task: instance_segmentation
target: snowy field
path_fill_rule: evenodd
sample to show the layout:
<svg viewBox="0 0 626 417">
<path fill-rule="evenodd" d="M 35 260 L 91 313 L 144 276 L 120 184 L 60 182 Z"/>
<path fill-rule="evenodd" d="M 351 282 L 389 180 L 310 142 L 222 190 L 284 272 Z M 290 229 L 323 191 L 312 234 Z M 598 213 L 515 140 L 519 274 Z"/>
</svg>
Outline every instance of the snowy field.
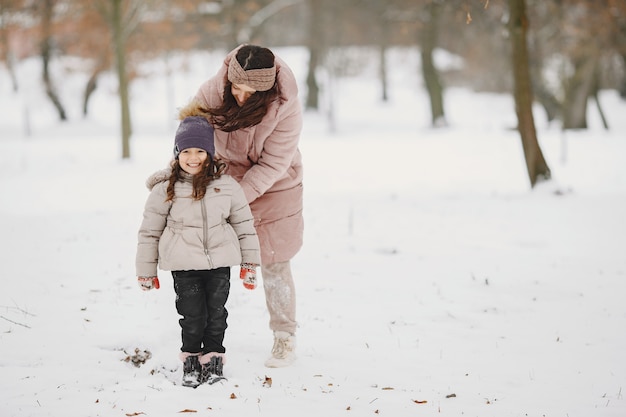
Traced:
<svg viewBox="0 0 626 417">
<path fill-rule="evenodd" d="M 225 375 L 229 381 L 192 390 L 178 385 L 182 372 L 177 356 L 181 341 L 170 274 L 162 271 L 160 291 L 140 292 L 134 274 L 136 236 L 148 192 L 143 180 L 169 162 L 175 126 L 175 108 L 184 105 L 221 61 L 224 51 L 145 66 L 144 77 L 132 83 L 132 159 L 122 161 L 114 78 L 103 77 L 84 121 L 79 114 L 83 78 L 75 61 L 55 70 L 71 121 L 59 123 L 40 85 L 39 62 L 24 61 L 18 71 L 20 90 L 13 93 L 5 68 L 0 66 L 0 211 L 2 287 L 0 294 L 0 413 L 1 417 L 172 416 L 327 416 L 626 417 L 626 103 L 613 91 L 600 95 L 611 129 L 603 130 L 595 106 L 590 106 L 588 130 L 562 133 L 557 125 L 548 125 L 540 109 L 536 109 L 537 134 L 555 180 L 530 190 L 511 97 L 448 89 L 444 101 L 450 128 L 429 129 L 428 101 L 416 72 L 418 55 L 391 54 L 391 59 L 403 59 L 404 65 L 392 65 L 390 101 L 381 104 L 374 69 L 353 78 L 333 79 L 335 131 L 331 132 L 325 114 L 306 113 L 301 145 L 305 166 L 305 246 L 293 262 L 298 294 L 298 361 L 288 369 L 268 369 L 263 366 L 272 344 L 262 289 L 247 291 L 236 278 L 232 281 Z M 306 56 L 301 50 L 276 50 L 292 65 L 304 88 Z M 140 368 L 127 361 L 137 351 L 152 354 Z"/>
</svg>

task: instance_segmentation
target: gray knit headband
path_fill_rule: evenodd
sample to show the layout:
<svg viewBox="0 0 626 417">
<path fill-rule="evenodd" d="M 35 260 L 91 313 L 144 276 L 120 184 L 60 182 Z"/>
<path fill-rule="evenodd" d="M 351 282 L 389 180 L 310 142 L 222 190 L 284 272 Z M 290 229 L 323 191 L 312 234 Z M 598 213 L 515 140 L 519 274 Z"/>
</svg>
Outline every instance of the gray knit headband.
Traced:
<svg viewBox="0 0 626 417">
<path fill-rule="evenodd" d="M 244 84 L 257 91 L 266 91 L 271 89 L 274 85 L 276 77 L 276 67 L 275 65 L 270 68 L 244 70 L 234 56 L 233 56 L 230 61 L 228 69 L 228 79 L 231 83 L 238 84 Z"/>
</svg>

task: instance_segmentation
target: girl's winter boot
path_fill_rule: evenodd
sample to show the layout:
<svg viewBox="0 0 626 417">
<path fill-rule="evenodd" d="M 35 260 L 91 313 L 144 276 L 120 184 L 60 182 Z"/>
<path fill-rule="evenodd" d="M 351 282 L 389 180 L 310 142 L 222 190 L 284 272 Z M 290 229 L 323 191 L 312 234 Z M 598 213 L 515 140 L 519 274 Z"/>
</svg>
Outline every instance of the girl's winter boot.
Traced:
<svg viewBox="0 0 626 417">
<path fill-rule="evenodd" d="M 207 383 L 211 385 L 218 381 L 225 379 L 223 375 L 224 354 L 213 352 L 201 356 L 200 361 L 202 367 L 201 374 L 201 383 Z"/>
<path fill-rule="evenodd" d="M 185 357 L 183 365 L 183 373 L 182 384 L 183 386 L 195 388 L 200 385 L 201 381 L 201 375 L 202 367 L 199 361 L 198 355 L 189 355 Z"/>
</svg>

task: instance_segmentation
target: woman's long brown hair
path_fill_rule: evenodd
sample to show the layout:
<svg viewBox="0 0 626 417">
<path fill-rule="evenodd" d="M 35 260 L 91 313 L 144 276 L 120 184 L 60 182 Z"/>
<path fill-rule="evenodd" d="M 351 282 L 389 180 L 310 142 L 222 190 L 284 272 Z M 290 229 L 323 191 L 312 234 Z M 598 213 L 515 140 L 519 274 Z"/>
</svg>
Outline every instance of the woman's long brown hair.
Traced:
<svg viewBox="0 0 626 417">
<path fill-rule="evenodd" d="M 249 127 L 259 124 L 267 113 L 270 105 L 273 101 L 281 100 L 281 93 L 279 83 L 275 81 L 273 87 L 266 91 L 257 91 L 247 99 L 241 108 L 232 94 L 232 82 L 226 77 L 222 104 L 215 108 L 208 109 L 211 124 L 222 131 L 230 132 Z M 239 49 L 231 59 L 236 59 L 244 70 L 250 70 L 266 68 L 272 68 L 275 64 L 275 56 L 269 49 L 254 45 L 245 45 Z"/>
<path fill-rule="evenodd" d="M 203 165 L 200 173 L 193 175 L 192 184 L 192 193 L 191 197 L 195 200 L 201 200 L 205 196 L 207 188 L 211 181 L 220 177 L 225 169 L 225 164 L 218 159 L 213 159 L 209 154 Z M 167 189 L 167 196 L 166 201 L 173 201 L 175 197 L 175 183 L 183 180 L 183 174 L 184 170 L 181 167 L 178 159 L 174 159 L 171 164 L 171 172 Z"/>
<path fill-rule="evenodd" d="M 224 99 L 221 106 L 207 110 L 210 115 L 210 120 L 213 126 L 225 132 L 230 132 L 249 127 L 259 124 L 266 114 L 271 103 L 276 100 L 280 99 L 280 89 L 278 83 L 275 83 L 272 89 L 265 91 L 257 91 L 248 98 L 244 105 L 240 107 L 232 94 L 231 89 L 232 83 L 227 80 L 223 94 Z"/>
</svg>

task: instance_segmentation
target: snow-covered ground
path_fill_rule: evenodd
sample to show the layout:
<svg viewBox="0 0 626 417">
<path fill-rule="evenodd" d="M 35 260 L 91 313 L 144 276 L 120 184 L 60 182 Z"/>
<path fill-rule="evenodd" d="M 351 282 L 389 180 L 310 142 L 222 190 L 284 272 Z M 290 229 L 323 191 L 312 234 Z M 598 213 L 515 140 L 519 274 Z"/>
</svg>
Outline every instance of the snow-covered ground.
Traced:
<svg viewBox="0 0 626 417">
<path fill-rule="evenodd" d="M 167 64 L 174 75 L 165 78 L 166 64 L 154 63 L 132 87 L 134 130 L 131 159 L 122 161 L 114 78 L 105 76 L 95 94 L 87 121 L 78 116 L 83 77 L 69 66 L 59 80 L 72 122 L 60 124 L 40 87 L 37 61 L 24 61 L 19 68 L 20 92 L 13 93 L 6 70 L 0 67 L 0 211 L 2 287 L 0 294 L 0 416 L 173 416 L 188 413 L 200 416 L 443 416 L 622 417 L 626 415 L 626 117 L 626 104 L 612 91 L 600 95 L 612 130 L 603 130 L 594 107 L 590 107 L 590 130 L 564 133 L 546 123 L 539 108 L 536 114 L 539 139 L 555 180 L 530 190 L 510 97 L 450 88 L 445 97 L 449 128 L 430 130 L 427 99 L 415 69 L 404 60 L 405 65 L 391 66 L 391 101 L 381 104 L 374 72 L 332 80 L 336 131 L 330 134 L 326 116 L 307 112 L 301 146 L 305 164 L 305 246 L 293 262 L 298 294 L 298 361 L 288 369 L 267 369 L 262 365 L 272 345 L 262 289 L 249 291 L 233 278 L 227 335 L 226 382 L 194 389 L 180 387 L 179 330 L 170 273 L 161 273 L 161 290 L 144 293 L 137 288 L 134 270 L 136 235 L 147 193 L 144 178 L 169 163 L 175 125 L 174 108 L 184 104 L 221 61 L 223 50 L 212 54 L 176 57 Z M 306 56 L 301 50 L 279 49 L 304 84 Z M 152 354 L 140 368 L 125 360 L 138 349 Z"/>
</svg>

